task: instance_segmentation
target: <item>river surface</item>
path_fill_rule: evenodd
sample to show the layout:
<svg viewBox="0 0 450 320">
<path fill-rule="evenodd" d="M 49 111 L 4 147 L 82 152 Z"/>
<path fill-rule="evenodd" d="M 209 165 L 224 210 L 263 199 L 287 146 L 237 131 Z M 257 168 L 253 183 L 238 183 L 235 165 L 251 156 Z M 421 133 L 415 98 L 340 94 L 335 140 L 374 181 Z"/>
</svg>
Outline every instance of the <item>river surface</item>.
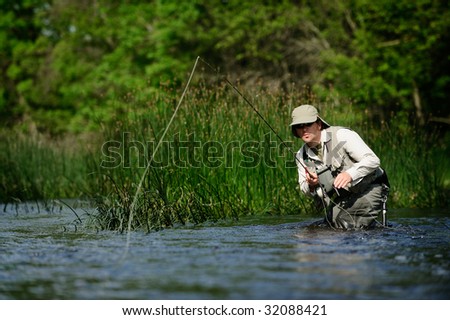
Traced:
<svg viewBox="0 0 450 320">
<path fill-rule="evenodd" d="M 87 230 L 81 226 L 75 213 L 66 206 L 55 203 L 45 205 L 27 204 L 0 206 L 0 299 L 163 299 L 428 299 L 450 299 L 450 218 L 446 210 L 390 210 L 390 227 L 366 231 L 337 231 L 307 226 L 321 217 L 290 216 L 286 217 L 248 217 L 237 222 L 173 228 L 151 233 L 132 232 L 128 235 L 115 232 Z M 72 203 L 72 207 L 81 219 L 94 210 Z"/>
</svg>

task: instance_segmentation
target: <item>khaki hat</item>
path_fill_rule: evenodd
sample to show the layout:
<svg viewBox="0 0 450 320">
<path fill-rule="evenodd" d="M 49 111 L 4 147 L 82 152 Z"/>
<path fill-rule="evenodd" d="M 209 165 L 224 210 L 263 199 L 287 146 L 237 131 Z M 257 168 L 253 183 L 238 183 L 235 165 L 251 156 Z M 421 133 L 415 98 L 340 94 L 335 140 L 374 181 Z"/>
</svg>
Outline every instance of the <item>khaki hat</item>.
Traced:
<svg viewBox="0 0 450 320">
<path fill-rule="evenodd" d="M 292 123 L 289 125 L 292 127 L 299 124 L 312 123 L 320 119 L 323 124 L 323 128 L 327 128 L 331 126 L 330 125 L 320 117 L 317 110 L 314 106 L 310 105 L 301 105 L 293 110 L 292 115 Z"/>
</svg>

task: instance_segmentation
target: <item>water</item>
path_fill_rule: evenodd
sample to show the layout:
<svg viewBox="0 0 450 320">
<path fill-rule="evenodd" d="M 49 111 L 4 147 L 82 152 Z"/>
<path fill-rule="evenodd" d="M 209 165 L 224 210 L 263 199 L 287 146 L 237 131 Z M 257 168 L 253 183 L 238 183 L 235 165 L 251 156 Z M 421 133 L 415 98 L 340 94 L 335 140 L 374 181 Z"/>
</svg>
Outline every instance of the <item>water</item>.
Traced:
<svg viewBox="0 0 450 320">
<path fill-rule="evenodd" d="M 0 211 L 0 299 L 262 299 L 450 299 L 449 218 L 446 212 L 428 211 L 413 212 L 409 210 L 391 212 L 392 228 L 367 231 L 338 231 L 307 228 L 309 224 L 318 218 L 286 217 L 267 217 L 247 218 L 233 224 L 210 225 L 169 229 L 149 234 L 138 232 L 131 233 L 129 249 L 126 250 L 127 235 L 114 232 L 95 232 L 81 228 L 74 213 L 65 206 L 52 205 L 46 209 L 35 204 L 24 204 L 16 207 L 10 205 Z M 76 212 L 82 218 L 94 209 L 77 207 Z"/>
</svg>

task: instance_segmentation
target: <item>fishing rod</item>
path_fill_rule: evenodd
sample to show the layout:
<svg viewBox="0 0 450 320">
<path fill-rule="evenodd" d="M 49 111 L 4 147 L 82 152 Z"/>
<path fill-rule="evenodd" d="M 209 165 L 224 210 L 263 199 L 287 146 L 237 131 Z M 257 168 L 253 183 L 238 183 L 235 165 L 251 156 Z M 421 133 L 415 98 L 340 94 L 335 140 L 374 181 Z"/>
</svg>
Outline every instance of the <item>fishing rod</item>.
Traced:
<svg viewBox="0 0 450 320">
<path fill-rule="evenodd" d="M 223 75 L 215 68 L 201 57 L 196 58 L 199 59 L 219 76 L 248 104 L 259 117 L 270 129 L 280 141 L 286 149 L 290 152 L 295 156 L 295 160 L 305 169 L 306 173 L 312 176 L 311 172 L 308 169 L 302 162 L 298 159 L 297 154 L 281 137 L 278 133 L 262 115 L 252 103 L 239 91 L 235 85 L 234 85 Z"/>
<path fill-rule="evenodd" d="M 137 204 L 138 198 L 143 188 L 144 180 L 149 171 L 150 168 L 156 154 L 156 153 L 162 144 L 163 140 L 176 116 L 177 113 L 182 103 L 190 85 L 192 79 L 195 71 L 197 67 L 200 57 L 197 57 L 185 87 L 173 113 L 170 119 L 153 152 L 141 177 L 135 192 L 130 208 L 129 218 L 128 222 L 126 243 L 125 250 L 122 257 L 123 262 L 128 253 L 130 242 L 131 230 L 132 226 L 132 222 Z"/>
<path fill-rule="evenodd" d="M 201 61 L 213 71 L 227 83 L 253 110 L 266 125 L 275 135 L 280 141 L 286 149 L 290 151 L 294 156 L 296 161 L 305 171 L 311 178 L 312 176 L 310 170 L 302 163 L 298 157 L 298 153 L 293 151 L 293 150 L 281 137 L 278 133 L 262 115 L 252 103 L 238 90 L 236 86 L 232 83 L 214 67 L 198 55 L 197 61 Z M 322 196 L 318 196 L 321 198 L 323 207 L 325 211 L 325 218 L 329 225 L 332 226 L 328 218 L 327 211 L 327 206 L 324 201 L 325 197 L 329 199 L 329 201 L 335 205 L 337 204 L 327 192 L 332 189 L 339 195 L 339 191 L 331 182 L 333 178 L 329 179 L 320 179 L 326 181 L 325 185 L 319 180 L 317 187 L 322 192 Z M 330 174 L 330 166 L 326 166 L 316 172 L 317 179 L 318 177 L 323 174 L 325 175 Z M 383 218 L 382 225 L 386 227 L 385 212 L 386 214 L 385 207 L 383 209 Z M 341 210 L 342 210 L 351 216 L 351 214 L 345 209 L 341 206 Z"/>
<path fill-rule="evenodd" d="M 226 82 L 253 110 L 266 125 L 275 135 L 279 139 L 283 146 L 293 154 L 296 161 L 305 171 L 311 178 L 313 176 L 309 169 L 302 163 L 298 157 L 298 153 L 293 151 L 293 150 L 281 137 L 278 133 L 262 115 L 257 109 L 230 81 L 215 68 L 202 58 L 198 56 L 197 59 L 201 61 L 212 70 Z M 322 193 L 323 197 L 327 197 L 331 201 L 333 201 L 327 192 L 324 185 L 319 181 L 317 187 Z M 320 174 L 328 171 L 330 167 L 326 167 L 317 172 L 316 175 L 318 179 Z M 327 220 L 327 207 L 324 202 L 324 198 L 318 196 L 321 198 L 323 207 L 325 211 L 325 217 Z M 337 189 L 333 186 L 331 187 L 338 193 Z"/>
</svg>

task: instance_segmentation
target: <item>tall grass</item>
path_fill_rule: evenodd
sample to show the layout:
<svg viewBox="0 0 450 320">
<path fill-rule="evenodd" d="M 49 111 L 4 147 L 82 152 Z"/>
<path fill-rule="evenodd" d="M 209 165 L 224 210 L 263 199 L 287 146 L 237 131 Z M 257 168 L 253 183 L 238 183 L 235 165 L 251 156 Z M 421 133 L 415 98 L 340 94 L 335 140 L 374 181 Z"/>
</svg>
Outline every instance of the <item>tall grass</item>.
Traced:
<svg viewBox="0 0 450 320">
<path fill-rule="evenodd" d="M 297 171 L 291 152 L 286 149 L 249 106 L 227 86 L 220 84 L 209 87 L 200 81 L 191 87 L 182 106 L 159 149 L 154 151 L 174 111 L 179 94 L 170 88 L 150 97 L 132 93 L 120 102 L 127 106 L 129 112 L 122 115 L 112 124 L 105 126 L 99 143 L 87 150 L 83 145 L 53 144 L 39 136 L 25 137 L 3 132 L 0 144 L 1 170 L 1 202 L 14 199 L 63 198 L 88 196 L 96 201 L 97 213 L 90 216 L 89 224 L 97 228 L 124 231 L 130 225 L 133 229 L 142 228 L 149 231 L 182 224 L 195 224 L 223 219 L 236 219 L 245 214 L 314 214 L 316 210 L 311 200 L 300 194 L 297 182 Z M 259 90 L 257 94 L 243 90 L 244 94 L 291 148 L 294 152 L 302 145 L 301 140 L 293 138 L 288 126 L 292 109 L 305 102 L 317 105 L 325 119 L 333 125 L 345 125 L 356 129 L 380 157 L 391 181 L 390 207 L 427 207 L 448 206 L 448 196 L 444 178 L 449 167 L 448 148 L 441 138 L 409 128 L 390 127 L 386 124 L 370 125 L 363 122 L 364 116 L 351 107 L 329 101 L 322 104 L 306 91 L 292 92 L 281 96 Z M 139 182 L 144 175 L 143 189 L 137 194 Z M 132 204 L 136 197 L 134 213 L 131 217 Z"/>
<path fill-rule="evenodd" d="M 97 221 L 98 227 L 123 230 L 128 224 L 131 205 L 137 189 L 137 184 L 150 161 L 151 169 L 145 178 L 144 190 L 139 196 L 135 217 L 132 222 L 133 227 L 160 228 L 180 223 L 198 223 L 208 220 L 235 219 L 244 214 L 297 214 L 310 208 L 309 200 L 300 198 L 297 186 L 296 169 L 293 157 L 281 144 L 244 101 L 238 97 L 226 87 L 216 90 L 200 86 L 188 95 L 165 140 L 152 160 L 153 150 L 172 115 L 174 101 L 168 96 L 147 102 L 145 112 L 136 100 L 134 106 L 140 113 L 130 112 L 128 119 L 122 119 L 113 130 L 105 132 L 105 141 L 110 146 L 116 146 L 114 150 L 103 146 L 104 159 L 110 159 L 114 166 L 101 166 L 102 175 L 109 178 L 105 181 L 113 191 L 100 201 Z M 281 129 L 280 133 L 285 141 L 291 144 L 294 150 L 299 147 L 293 144 L 288 127 L 290 110 L 285 108 L 285 101 L 268 95 L 262 100 L 253 101 L 271 124 Z M 118 165 L 113 159 L 120 159 Z"/>
<path fill-rule="evenodd" d="M 0 135 L 0 202 L 6 203 L 27 200 L 35 200 L 65 198 L 80 198 L 92 193 L 92 187 L 94 183 L 90 180 L 89 174 L 96 166 L 95 160 L 89 156 L 86 150 L 87 144 L 79 144 L 80 140 L 72 137 L 56 141 L 44 136 L 37 134 L 26 135 L 20 132 L 1 130 Z"/>
<path fill-rule="evenodd" d="M 403 208 L 408 207 L 428 208 L 437 207 L 444 208 L 450 206 L 449 190 L 445 180 L 448 176 L 450 167 L 449 148 L 445 142 L 445 138 L 439 130 L 434 130 L 431 125 L 425 128 L 392 128 L 385 124 L 380 127 L 373 129 L 366 133 L 374 149 L 380 156 L 382 163 L 388 174 L 391 184 L 390 201 L 397 207 Z"/>
</svg>

